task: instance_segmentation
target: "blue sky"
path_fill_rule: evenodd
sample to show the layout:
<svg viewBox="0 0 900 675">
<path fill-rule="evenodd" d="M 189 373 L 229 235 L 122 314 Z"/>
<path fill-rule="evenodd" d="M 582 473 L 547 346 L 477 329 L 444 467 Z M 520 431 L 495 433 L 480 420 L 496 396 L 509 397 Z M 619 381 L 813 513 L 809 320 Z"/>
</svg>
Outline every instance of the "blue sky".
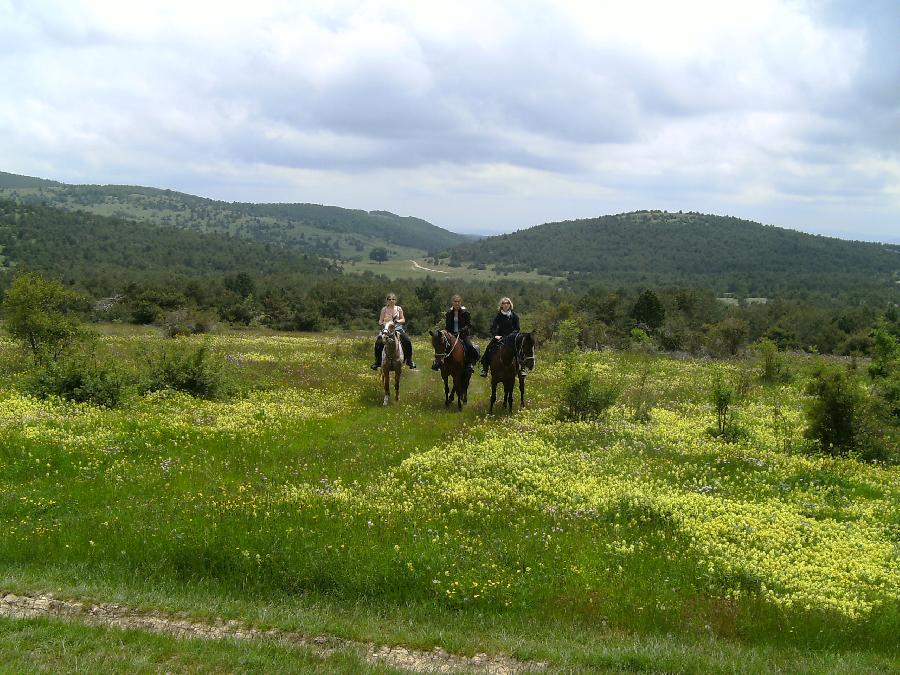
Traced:
<svg viewBox="0 0 900 675">
<path fill-rule="evenodd" d="M 456 232 L 501 233 L 550 221 L 645 209 L 681 210 L 730 215 L 835 237 L 900 242 L 900 2 L 523 2 L 213 2 L 59 2 L 0 0 L 0 62 L 5 80 L 0 92 L 0 169 L 75 183 L 125 183 L 164 187 L 225 200 L 314 202 L 419 216 Z"/>
</svg>

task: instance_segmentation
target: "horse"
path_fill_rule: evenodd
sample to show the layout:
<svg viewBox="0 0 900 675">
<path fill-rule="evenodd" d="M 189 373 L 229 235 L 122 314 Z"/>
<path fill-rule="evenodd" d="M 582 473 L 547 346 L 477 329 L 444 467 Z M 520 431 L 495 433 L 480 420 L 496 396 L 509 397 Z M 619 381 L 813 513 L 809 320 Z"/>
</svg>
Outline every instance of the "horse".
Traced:
<svg viewBox="0 0 900 675">
<path fill-rule="evenodd" d="M 400 333 L 395 328 L 393 322 L 388 322 L 383 332 L 384 350 L 381 370 L 384 389 L 384 395 L 383 406 L 389 405 L 390 399 L 390 373 L 394 373 L 395 400 L 399 401 L 400 382 L 404 360 L 404 356 L 400 339 Z"/>
<path fill-rule="evenodd" d="M 490 402 L 489 414 L 493 414 L 493 407 L 497 398 L 496 393 L 498 383 L 503 383 L 504 393 L 503 404 L 511 413 L 513 408 L 514 380 L 518 375 L 521 407 L 525 408 L 525 377 L 521 372 L 522 368 L 533 369 L 536 362 L 534 353 L 535 349 L 535 342 L 532 333 L 513 333 L 505 338 L 499 347 L 494 350 L 490 361 L 491 383 L 492 388 Z"/>
<path fill-rule="evenodd" d="M 431 332 L 431 340 L 434 351 L 435 358 L 440 367 L 440 372 L 444 383 L 445 405 L 448 408 L 455 395 L 458 407 L 461 411 L 463 403 L 467 402 L 467 392 L 471 373 L 465 362 L 465 347 L 462 339 L 444 330 Z M 451 391 L 448 381 L 449 376 L 453 378 L 453 387 Z"/>
</svg>

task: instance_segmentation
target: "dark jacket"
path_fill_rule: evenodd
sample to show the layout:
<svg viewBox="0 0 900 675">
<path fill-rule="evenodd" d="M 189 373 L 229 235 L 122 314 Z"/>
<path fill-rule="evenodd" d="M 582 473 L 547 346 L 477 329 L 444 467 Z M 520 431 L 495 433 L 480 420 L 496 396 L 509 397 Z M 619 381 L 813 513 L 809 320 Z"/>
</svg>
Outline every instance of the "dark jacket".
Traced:
<svg viewBox="0 0 900 675">
<path fill-rule="evenodd" d="M 459 313 L 459 318 L 458 323 L 459 329 L 458 333 L 464 337 L 469 337 L 471 334 L 471 319 L 469 311 L 465 307 L 461 307 Z M 451 309 L 445 314 L 445 327 L 448 332 L 455 333 L 454 329 L 453 310 Z"/>
<path fill-rule="evenodd" d="M 490 335 L 493 336 L 499 335 L 505 338 L 508 334 L 520 332 L 520 324 L 518 315 L 512 311 L 509 317 L 498 311 L 492 322 Z"/>
</svg>

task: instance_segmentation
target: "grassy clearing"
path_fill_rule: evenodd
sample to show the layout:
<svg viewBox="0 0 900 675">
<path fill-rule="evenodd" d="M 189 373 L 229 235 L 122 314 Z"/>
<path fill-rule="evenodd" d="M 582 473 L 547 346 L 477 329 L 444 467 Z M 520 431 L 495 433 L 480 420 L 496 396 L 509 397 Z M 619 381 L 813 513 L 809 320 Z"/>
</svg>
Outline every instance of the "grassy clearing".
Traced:
<svg viewBox="0 0 900 675">
<path fill-rule="evenodd" d="M 477 376 L 464 413 L 444 410 L 439 376 L 427 370 L 404 373 L 400 404 L 383 409 L 378 376 L 368 370 L 369 340 L 344 336 L 288 336 L 241 334 L 202 338 L 226 364 L 235 394 L 211 403 L 173 392 L 134 397 L 119 411 L 27 398 L 17 390 L 22 365 L 10 343 L 0 343 L 0 459 L 0 583 L 12 591 L 43 590 L 209 616 L 237 617 L 263 626 L 467 653 L 500 651 L 566 668 L 823 672 L 891 670 L 896 664 L 900 575 L 897 558 L 898 470 L 802 453 L 802 376 L 790 385 L 751 385 L 734 412 L 745 432 L 738 443 L 728 444 L 705 432 L 716 420 L 707 395 L 717 369 L 736 381 L 748 366 L 610 353 L 583 356 L 596 377 L 616 381 L 627 394 L 642 386 L 652 388 L 656 402 L 648 422 L 634 422 L 626 397 L 599 422 L 562 423 L 555 420 L 556 389 L 563 367 L 544 359 L 529 379 L 530 409 L 487 418 L 488 386 Z M 104 337 L 106 349 L 136 366 L 162 339 L 130 332 Z"/>
</svg>

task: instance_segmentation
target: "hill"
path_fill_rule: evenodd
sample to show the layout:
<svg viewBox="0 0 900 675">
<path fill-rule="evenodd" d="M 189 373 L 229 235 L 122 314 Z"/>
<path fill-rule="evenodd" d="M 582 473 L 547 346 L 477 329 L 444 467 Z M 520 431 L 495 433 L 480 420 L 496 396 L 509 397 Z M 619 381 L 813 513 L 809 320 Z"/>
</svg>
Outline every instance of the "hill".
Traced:
<svg viewBox="0 0 900 675">
<path fill-rule="evenodd" d="M 656 211 L 644 211 L 587 219 L 549 223 L 453 248 L 441 254 L 455 264 L 493 264 L 510 271 L 534 270 L 545 275 L 567 275 L 577 279 L 624 286 L 699 285 L 720 292 L 732 292 L 752 296 L 799 290 L 848 291 L 861 287 L 895 288 L 900 274 L 900 246 L 848 241 L 803 233 L 731 217 Z"/>
<path fill-rule="evenodd" d="M 71 185 L 0 172 L 0 196 L 32 204 L 44 204 L 68 210 L 74 210 L 202 232 L 214 232 L 295 249 L 317 255 L 339 259 L 366 258 L 372 249 L 380 247 L 399 249 L 396 254 L 408 257 L 446 248 L 468 241 L 468 237 L 445 230 L 419 218 L 399 216 L 387 211 L 367 211 L 304 203 L 281 204 L 229 203 L 169 190 L 138 186 L 116 185 Z"/>
<path fill-rule="evenodd" d="M 173 275 L 220 274 L 242 272 L 261 274 L 274 272 L 320 274 L 331 269 L 330 265 L 315 257 L 269 244 L 246 241 L 217 234 L 192 232 L 81 212 L 69 212 L 43 205 L 26 205 L 0 198 L 0 274 L 22 268 L 42 271 L 80 285 L 92 286 L 91 280 L 103 279 L 104 283 L 142 279 L 171 280 Z"/>
</svg>

